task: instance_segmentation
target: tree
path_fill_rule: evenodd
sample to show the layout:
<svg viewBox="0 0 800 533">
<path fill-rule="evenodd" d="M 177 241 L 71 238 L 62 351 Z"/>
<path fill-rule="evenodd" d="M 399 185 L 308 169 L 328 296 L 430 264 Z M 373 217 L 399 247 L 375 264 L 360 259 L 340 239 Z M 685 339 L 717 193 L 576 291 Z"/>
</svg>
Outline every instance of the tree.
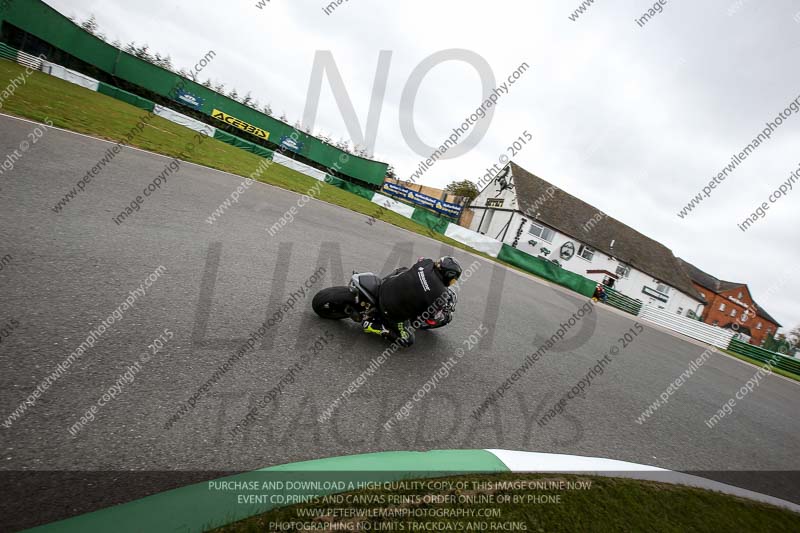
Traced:
<svg viewBox="0 0 800 533">
<path fill-rule="evenodd" d="M 216 92 L 220 94 L 225 94 L 225 87 L 224 83 L 220 82 L 215 85 L 213 89 Z"/>
<path fill-rule="evenodd" d="M 153 56 L 149 53 L 149 44 L 143 44 L 142 46 L 135 49 L 134 54 L 138 57 L 148 62 L 153 62 Z"/>
<path fill-rule="evenodd" d="M 398 180 L 395 169 L 391 164 L 389 165 L 388 165 L 386 177 L 393 180 Z"/>
<path fill-rule="evenodd" d="M 171 57 L 168 53 L 166 56 L 162 57 L 162 61 L 161 66 L 166 69 L 174 72 L 174 68 Z"/>
<path fill-rule="evenodd" d="M 365 158 L 370 158 L 370 154 L 366 147 L 365 147 L 361 145 L 354 145 L 353 150 L 354 155 Z"/>
<path fill-rule="evenodd" d="M 91 14 L 89 18 L 80 24 L 81 28 L 90 33 L 94 35 L 97 33 L 99 26 L 94 15 L 95 14 Z"/>
<path fill-rule="evenodd" d="M 352 153 L 350 147 L 350 141 L 346 139 L 340 139 L 337 143 L 336 141 L 335 147 L 339 149 L 348 153 Z"/>
<path fill-rule="evenodd" d="M 111 45 L 118 49 L 122 49 L 122 45 L 119 39 L 115 39 Z"/>
<path fill-rule="evenodd" d="M 263 113 L 264 113 L 269 116 L 272 116 L 273 112 L 273 111 L 270 104 L 265 104 L 262 109 Z"/>
<path fill-rule="evenodd" d="M 209 79 L 207 79 L 201 84 L 205 87 L 213 90 L 212 83 L 213 82 Z"/>
<path fill-rule="evenodd" d="M 800 324 L 791 330 L 787 336 L 794 347 L 800 346 Z"/>
<path fill-rule="evenodd" d="M 242 104 L 249 107 L 252 104 L 253 100 L 252 94 L 249 90 L 241 101 Z"/>
<path fill-rule="evenodd" d="M 239 96 L 238 92 L 235 88 L 233 89 L 232 89 L 228 95 L 228 97 L 236 101 L 239 101 Z"/>
<path fill-rule="evenodd" d="M 287 124 L 289 123 L 289 120 L 284 111 L 278 119 Z"/>
<path fill-rule="evenodd" d="M 124 51 L 132 55 L 136 55 L 136 45 L 135 41 L 132 41 L 126 45 L 125 46 Z"/>
<path fill-rule="evenodd" d="M 467 198 L 469 204 L 479 193 L 478 187 L 472 182 L 468 180 L 463 180 L 461 181 L 454 181 L 446 186 L 445 191 L 450 194 Z"/>
</svg>

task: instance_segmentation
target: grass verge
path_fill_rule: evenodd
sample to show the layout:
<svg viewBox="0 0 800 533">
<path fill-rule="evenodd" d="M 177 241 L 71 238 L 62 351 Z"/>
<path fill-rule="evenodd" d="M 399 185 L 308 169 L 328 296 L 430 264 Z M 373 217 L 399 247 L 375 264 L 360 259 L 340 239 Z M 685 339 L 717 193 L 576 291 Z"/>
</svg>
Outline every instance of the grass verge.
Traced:
<svg viewBox="0 0 800 533">
<path fill-rule="evenodd" d="M 767 364 L 761 361 L 730 351 L 726 349 L 720 350 L 729 355 L 733 357 L 760 367 L 763 368 L 767 367 Z M 784 370 L 773 366 L 771 370 L 772 372 L 796 381 L 800 382 L 800 376 Z"/>
<path fill-rule="evenodd" d="M 123 141 L 128 133 L 149 112 L 110 97 L 81 87 L 43 73 L 35 72 L 2 104 L 2 112 L 41 122 L 48 119 L 57 127 L 115 142 Z M 377 204 L 328 184 L 324 183 L 316 198 L 383 221 L 418 234 L 427 236 L 451 246 L 480 255 L 489 260 L 494 259 L 456 241 L 434 232 L 412 220 L 381 207 Z M 187 161 L 248 178 L 264 159 L 215 139 L 209 139 L 203 143 L 203 148 L 187 155 Z M 159 117 L 154 117 L 128 145 L 172 157 L 178 156 L 184 146 L 191 142 L 195 132 Z M 275 164 L 262 174 L 259 181 L 299 193 L 305 194 L 320 182 L 291 169 Z M 24 73 L 24 67 L 7 60 L 0 60 L 0 86 L 6 87 L 12 79 Z"/>
<path fill-rule="evenodd" d="M 246 533 L 259 531 L 508 531 L 561 532 L 589 531 L 598 532 L 636 531 L 657 532 L 707 532 L 732 531 L 767 532 L 796 530 L 800 516 L 788 510 L 724 494 L 688 487 L 655 482 L 597 476 L 542 474 L 497 474 L 443 478 L 435 481 L 446 484 L 443 490 L 410 489 L 357 491 L 345 496 L 318 498 L 310 502 L 279 509 L 214 530 L 218 533 Z M 457 490 L 458 482 L 466 482 L 467 490 Z"/>
</svg>

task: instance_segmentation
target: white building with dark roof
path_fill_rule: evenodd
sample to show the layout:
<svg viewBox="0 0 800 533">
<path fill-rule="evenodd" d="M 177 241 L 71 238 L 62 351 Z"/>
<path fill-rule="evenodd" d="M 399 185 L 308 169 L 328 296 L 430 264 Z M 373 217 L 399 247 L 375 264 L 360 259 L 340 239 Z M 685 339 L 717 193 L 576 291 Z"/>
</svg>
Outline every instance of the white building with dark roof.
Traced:
<svg viewBox="0 0 800 533">
<path fill-rule="evenodd" d="M 470 229 L 503 242 L 531 255 L 556 262 L 563 268 L 596 281 L 611 284 L 615 290 L 649 305 L 686 316 L 700 316 L 706 303 L 670 249 L 511 162 L 482 190 L 469 207 L 473 212 Z"/>
</svg>

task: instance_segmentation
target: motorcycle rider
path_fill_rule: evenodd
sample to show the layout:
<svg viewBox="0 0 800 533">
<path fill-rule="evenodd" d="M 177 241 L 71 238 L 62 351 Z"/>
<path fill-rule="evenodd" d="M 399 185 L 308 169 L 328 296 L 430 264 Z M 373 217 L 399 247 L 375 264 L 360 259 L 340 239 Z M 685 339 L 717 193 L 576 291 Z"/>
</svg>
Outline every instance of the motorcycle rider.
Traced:
<svg viewBox="0 0 800 533">
<path fill-rule="evenodd" d="M 444 256 L 437 261 L 427 258 L 421 258 L 410 268 L 399 268 L 382 281 L 378 298 L 380 316 L 368 318 L 362 324 L 364 332 L 383 336 L 404 347 L 412 346 L 416 338 L 410 322 L 426 313 L 431 316 L 443 310 L 451 300 L 448 287 L 456 283 L 462 272 L 460 264 L 452 256 Z"/>
</svg>

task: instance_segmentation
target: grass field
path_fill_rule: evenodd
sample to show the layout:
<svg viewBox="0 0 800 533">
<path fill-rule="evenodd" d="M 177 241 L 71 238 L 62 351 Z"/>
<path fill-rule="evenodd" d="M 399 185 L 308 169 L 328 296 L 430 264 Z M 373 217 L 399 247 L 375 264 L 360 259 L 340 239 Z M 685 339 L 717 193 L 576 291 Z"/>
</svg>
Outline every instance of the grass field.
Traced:
<svg viewBox="0 0 800 533">
<path fill-rule="evenodd" d="M 453 487 L 460 480 L 476 490 L 392 490 L 370 490 L 351 493 L 350 504 L 326 503 L 322 499 L 273 511 L 214 530 L 218 533 L 245 533 L 265 531 L 472 531 L 593 532 L 723 532 L 734 531 L 761 532 L 798 531 L 800 516 L 787 510 L 710 491 L 655 482 L 606 477 L 544 474 L 498 474 L 479 476 L 463 476 L 442 479 Z M 497 487 L 498 482 L 547 481 L 580 483 L 583 488 L 570 490 Z M 412 501 L 415 496 L 463 497 L 459 503 Z M 492 517 L 467 516 L 463 517 L 443 516 L 449 510 L 481 510 Z M 404 503 L 390 502 L 390 495 L 412 496 Z M 391 509 L 395 516 L 375 517 L 378 511 Z M 294 523 L 295 527 L 284 529 L 276 524 Z M 347 516 L 332 509 L 347 509 Z M 523 503 L 512 503 L 515 497 Z M 373 516 L 365 516 L 370 509 Z"/>
</svg>

